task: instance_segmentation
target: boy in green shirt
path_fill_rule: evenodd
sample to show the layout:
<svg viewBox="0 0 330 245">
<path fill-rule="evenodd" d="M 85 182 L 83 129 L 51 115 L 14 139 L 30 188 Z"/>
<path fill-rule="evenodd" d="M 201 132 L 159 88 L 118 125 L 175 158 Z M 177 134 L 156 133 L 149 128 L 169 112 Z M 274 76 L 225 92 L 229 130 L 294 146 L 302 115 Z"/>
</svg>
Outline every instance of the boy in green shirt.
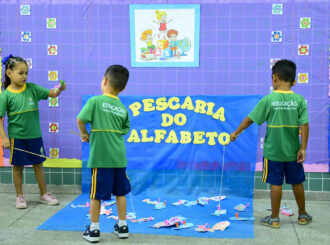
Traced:
<svg viewBox="0 0 330 245">
<path fill-rule="evenodd" d="M 272 83 L 274 92 L 262 98 L 250 114 L 244 119 L 236 130 L 230 136 L 231 141 L 235 141 L 239 134 L 254 122 L 260 125 L 267 120 L 267 129 L 264 146 L 264 153 L 263 176 L 262 181 L 271 184 L 271 197 L 272 215 L 266 217 L 261 220 L 262 224 L 275 228 L 280 228 L 280 223 L 279 214 L 282 195 L 282 187 L 284 176 L 286 177 L 286 183 L 291 184 L 299 210 L 298 224 L 307 224 L 312 221 L 312 217 L 305 211 L 305 204 L 304 187 L 302 183 L 305 179 L 303 164 L 306 154 L 306 149 L 309 133 L 309 124 L 305 98 L 291 91 L 291 87 L 295 85 L 296 65 L 292 61 L 286 60 L 280 60 L 273 65 L 272 72 Z M 301 128 L 301 144 L 299 140 L 299 128 Z"/>
<path fill-rule="evenodd" d="M 83 238 L 90 242 L 98 242 L 100 238 L 99 220 L 101 200 L 110 200 L 113 193 L 116 197 L 119 222 L 114 225 L 114 233 L 121 238 L 128 238 L 128 229 L 126 219 L 126 196 L 131 190 L 131 186 L 126 173 L 127 159 L 123 134 L 128 134 L 130 126 L 128 111 L 120 101 L 117 95 L 125 89 L 129 77 L 129 73 L 127 69 L 120 65 L 111 65 L 106 71 L 102 80 L 101 87 L 103 94 L 100 96 L 96 96 L 89 99 L 77 117 L 77 122 L 81 135 L 82 142 L 90 142 L 90 153 L 87 167 L 91 168 L 92 176 L 90 200 L 91 223 L 83 234 Z M 85 126 L 89 122 L 91 126 L 91 135 L 88 134 Z"/>
</svg>

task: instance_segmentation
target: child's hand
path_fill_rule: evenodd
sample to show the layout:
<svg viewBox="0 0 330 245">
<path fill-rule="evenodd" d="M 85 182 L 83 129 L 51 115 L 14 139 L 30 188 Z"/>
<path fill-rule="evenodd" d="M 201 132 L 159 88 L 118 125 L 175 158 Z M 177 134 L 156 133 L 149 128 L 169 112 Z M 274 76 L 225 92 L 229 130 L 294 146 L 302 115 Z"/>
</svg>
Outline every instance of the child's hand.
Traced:
<svg viewBox="0 0 330 245">
<path fill-rule="evenodd" d="M 2 145 L 3 147 L 8 149 L 9 147 L 10 149 L 10 142 L 8 138 L 6 137 L 7 138 L 3 138 L 2 141 Z"/>
<path fill-rule="evenodd" d="M 60 84 L 61 85 L 60 88 L 63 92 L 66 88 L 66 84 L 63 79 L 62 81 L 61 79 Z"/>
<path fill-rule="evenodd" d="M 305 159 L 306 155 L 306 150 L 304 149 L 299 149 L 297 156 L 297 162 L 299 163 L 303 163 Z"/>
<path fill-rule="evenodd" d="M 230 134 L 230 141 L 235 141 L 238 136 L 235 132 L 234 132 Z"/>
<path fill-rule="evenodd" d="M 81 134 L 81 138 L 82 142 L 89 142 L 89 134 Z"/>
</svg>

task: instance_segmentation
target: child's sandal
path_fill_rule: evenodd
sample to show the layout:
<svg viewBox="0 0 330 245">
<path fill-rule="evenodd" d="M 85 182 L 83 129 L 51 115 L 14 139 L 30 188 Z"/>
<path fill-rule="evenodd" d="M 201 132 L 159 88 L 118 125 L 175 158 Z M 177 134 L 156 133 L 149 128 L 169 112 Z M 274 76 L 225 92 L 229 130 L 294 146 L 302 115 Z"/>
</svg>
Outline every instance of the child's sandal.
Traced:
<svg viewBox="0 0 330 245">
<path fill-rule="evenodd" d="M 270 226 L 269 227 L 277 229 L 280 228 L 280 219 L 278 218 L 271 218 L 271 216 L 268 216 L 264 217 L 262 220 L 261 218 L 261 223 L 266 226 Z"/>
<path fill-rule="evenodd" d="M 306 225 L 312 222 L 313 219 L 312 216 L 307 213 L 305 214 L 300 214 L 298 217 L 298 224 L 301 225 Z"/>
</svg>

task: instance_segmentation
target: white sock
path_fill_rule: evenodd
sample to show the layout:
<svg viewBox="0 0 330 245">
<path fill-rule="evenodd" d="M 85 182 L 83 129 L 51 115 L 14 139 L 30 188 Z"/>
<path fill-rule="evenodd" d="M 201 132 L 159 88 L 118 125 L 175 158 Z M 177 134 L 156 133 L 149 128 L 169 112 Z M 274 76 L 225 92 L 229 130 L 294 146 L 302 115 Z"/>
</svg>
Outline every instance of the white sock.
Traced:
<svg viewBox="0 0 330 245">
<path fill-rule="evenodd" d="M 99 227 L 99 223 L 95 223 L 91 222 L 90 229 L 92 231 L 97 229 L 97 230 L 101 229 Z"/>
<path fill-rule="evenodd" d="M 126 226 L 127 226 L 127 224 L 126 220 L 121 220 L 119 219 L 118 223 L 119 227 Z"/>
</svg>

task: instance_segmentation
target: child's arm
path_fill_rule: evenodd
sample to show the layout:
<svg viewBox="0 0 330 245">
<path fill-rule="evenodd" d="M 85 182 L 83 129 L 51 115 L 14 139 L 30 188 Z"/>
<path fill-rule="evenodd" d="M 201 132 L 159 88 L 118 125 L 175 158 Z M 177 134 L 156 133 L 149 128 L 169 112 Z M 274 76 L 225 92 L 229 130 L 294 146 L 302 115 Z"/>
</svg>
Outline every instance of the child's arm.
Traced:
<svg viewBox="0 0 330 245">
<path fill-rule="evenodd" d="M 51 90 L 50 91 L 48 95 L 50 97 L 54 98 L 58 97 L 61 93 L 62 91 L 66 89 L 66 85 L 64 81 L 62 80 L 60 81 L 60 85 L 59 87 L 55 87 L 55 89 Z"/>
<path fill-rule="evenodd" d="M 237 129 L 232 133 L 231 132 L 230 139 L 231 141 L 235 141 L 236 139 L 242 131 L 249 127 L 253 122 L 249 117 L 246 117 L 241 123 Z"/>
<path fill-rule="evenodd" d="M 77 118 L 77 124 L 79 129 L 81 133 L 81 138 L 82 142 L 89 142 L 89 135 L 86 129 L 85 123 L 81 120 L 82 119 Z"/>
<path fill-rule="evenodd" d="M 0 117 L 0 134 L 2 145 L 3 147 L 8 148 L 10 147 L 10 142 L 6 134 L 3 124 L 3 117 Z"/>
<path fill-rule="evenodd" d="M 297 162 L 299 163 L 303 163 L 305 159 L 306 155 L 306 150 L 309 134 L 309 124 L 305 124 L 301 125 L 301 145 L 297 155 Z"/>
</svg>

